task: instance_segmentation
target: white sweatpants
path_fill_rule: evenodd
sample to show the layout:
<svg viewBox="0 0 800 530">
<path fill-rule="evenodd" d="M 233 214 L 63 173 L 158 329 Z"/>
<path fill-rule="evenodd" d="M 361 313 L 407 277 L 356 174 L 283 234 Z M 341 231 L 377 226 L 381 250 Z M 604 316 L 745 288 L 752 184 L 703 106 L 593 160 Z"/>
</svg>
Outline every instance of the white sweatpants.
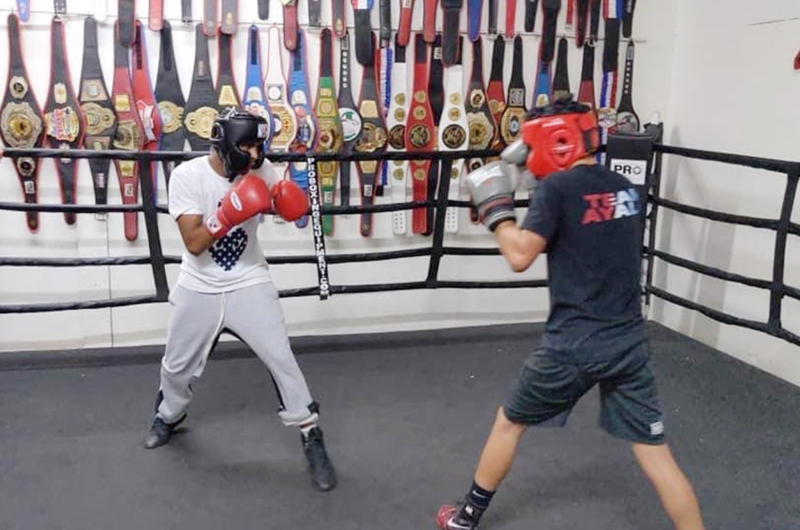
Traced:
<svg viewBox="0 0 800 530">
<path fill-rule="evenodd" d="M 265 364 L 270 371 L 277 387 L 283 410 L 278 413 L 285 425 L 300 425 L 317 420 L 316 408 L 304 377 L 292 352 L 277 291 L 272 283 L 262 283 L 229 292 L 214 294 L 200 293 L 178 286 L 170 295 L 171 312 L 165 353 L 162 360 L 160 389 L 163 396 L 156 414 L 167 423 L 175 422 L 185 414 L 192 397 L 191 380 L 201 375 L 212 348 L 223 330 L 228 330 L 245 342 Z"/>
</svg>

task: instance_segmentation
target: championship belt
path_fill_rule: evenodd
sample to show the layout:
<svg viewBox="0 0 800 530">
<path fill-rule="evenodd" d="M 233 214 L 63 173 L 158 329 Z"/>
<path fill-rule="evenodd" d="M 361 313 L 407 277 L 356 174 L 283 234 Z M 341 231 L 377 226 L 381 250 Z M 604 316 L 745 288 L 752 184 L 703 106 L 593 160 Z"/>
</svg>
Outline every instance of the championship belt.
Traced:
<svg viewBox="0 0 800 530">
<path fill-rule="evenodd" d="M 203 24 L 196 24 L 196 52 L 192 83 L 184 112 L 184 127 L 192 151 L 207 151 L 210 147 L 211 132 L 214 121 L 218 115 L 217 94 L 214 88 L 210 72 L 208 43 L 207 38 L 203 31 Z"/>
<path fill-rule="evenodd" d="M 330 30 L 326 28 L 321 31 L 321 47 L 320 70 L 315 108 L 318 129 L 316 151 L 322 153 L 336 153 L 342 150 L 343 137 L 337 105 L 336 93 L 332 70 L 332 35 Z M 320 181 L 320 187 L 322 195 L 322 206 L 330 206 L 334 204 L 337 170 L 337 161 L 319 161 L 317 165 L 317 174 Z M 331 235 L 333 231 L 333 216 L 325 215 L 322 220 L 323 232 L 327 235 Z"/>
<path fill-rule="evenodd" d="M 340 39 L 344 38 L 347 31 L 345 15 L 344 0 L 332 0 L 332 19 L 333 32 L 336 37 Z"/>
<path fill-rule="evenodd" d="M 408 46 L 410 40 L 412 20 L 413 18 L 413 12 L 414 0 L 400 0 L 400 7 L 401 5 L 399 24 L 396 42 L 402 46 Z"/>
<path fill-rule="evenodd" d="M 616 109 L 616 101 L 618 74 L 618 53 L 620 22 L 618 18 L 607 18 L 605 25 L 605 38 L 603 54 L 603 77 L 598 114 L 598 123 L 600 127 L 601 144 L 606 144 L 609 132 L 615 127 L 617 122 Z"/>
<path fill-rule="evenodd" d="M 162 132 L 162 122 L 153 92 L 149 74 L 146 45 L 141 23 L 137 20 L 136 25 L 136 39 L 133 52 L 132 86 L 135 105 L 142 125 L 143 139 L 143 149 L 147 151 L 158 151 Z M 152 161 L 149 168 L 152 183 L 153 201 L 157 200 L 157 162 Z"/>
<path fill-rule="evenodd" d="M 465 103 L 465 108 L 469 130 L 469 136 L 468 149 L 473 150 L 488 149 L 498 135 L 495 120 L 492 113 L 484 86 L 482 50 L 482 41 L 480 38 L 473 43 L 473 68 Z M 467 169 L 469 173 L 485 164 L 485 160 L 476 158 L 467 160 Z M 472 222 L 478 222 L 477 208 L 472 207 L 470 210 Z M 502 96 L 502 86 L 500 90 Z"/>
<path fill-rule="evenodd" d="M 281 0 L 283 7 L 283 31 L 284 45 L 286 49 L 292 52 L 296 50 L 298 43 L 298 36 L 299 30 L 297 12 L 297 0 Z"/>
<path fill-rule="evenodd" d="M 149 29 L 153 31 L 160 31 L 163 27 L 163 0 L 149 0 L 148 25 Z"/>
<path fill-rule="evenodd" d="M 636 0 L 623 0 L 624 4 L 624 11 L 622 17 L 622 33 L 623 37 L 630 39 L 632 36 L 633 20 L 634 12 L 636 4 Z"/>
<path fill-rule="evenodd" d="M 218 39 L 218 57 L 217 92 L 218 96 L 217 105 L 220 112 L 226 108 L 233 107 L 240 108 L 241 104 L 239 98 L 233 75 L 231 60 L 231 36 L 224 33 L 220 33 Z"/>
<path fill-rule="evenodd" d="M 568 40 L 563 36 L 559 41 L 554 81 L 553 82 L 553 99 L 557 100 L 571 95 L 568 72 Z"/>
<path fill-rule="evenodd" d="M 438 0 L 424 0 L 423 19 L 423 36 L 426 43 L 433 44 L 436 36 L 436 16 Z"/>
<path fill-rule="evenodd" d="M 444 66 L 442 60 L 442 34 L 436 34 L 432 50 L 429 74 L 429 95 L 434 124 L 433 150 L 438 150 L 439 126 L 444 108 L 445 99 L 444 86 Z M 437 158 L 430 162 L 427 186 L 428 186 L 427 199 L 433 199 L 436 195 L 436 191 L 438 186 L 440 169 L 440 162 Z M 427 220 L 427 230 L 423 235 L 430 235 L 434 225 L 434 208 L 429 206 L 426 210 Z"/>
<path fill-rule="evenodd" d="M 204 14 L 202 29 L 206 37 L 214 37 L 217 33 L 218 20 L 217 19 L 217 4 L 218 0 L 203 0 Z"/>
<path fill-rule="evenodd" d="M 405 125 L 408 113 L 408 103 L 407 90 L 408 70 L 406 62 L 406 48 L 398 43 L 399 33 L 396 38 L 391 76 L 395 91 L 389 105 L 387 120 L 388 140 L 387 151 L 394 152 L 402 152 L 406 150 L 405 137 Z M 408 166 L 408 162 L 404 160 L 392 160 L 388 164 L 391 181 L 392 202 L 397 203 L 406 202 L 406 177 Z M 407 211 L 392 211 L 392 219 L 393 233 L 397 235 L 405 235 L 407 231 Z"/>
<path fill-rule="evenodd" d="M 181 19 L 182 23 L 187 24 L 187 25 L 192 23 L 192 0 L 181 0 Z"/>
<path fill-rule="evenodd" d="M 589 39 L 593 42 L 597 42 L 599 39 L 599 28 L 601 16 L 601 8 L 604 0 L 591 0 Z M 616 0 L 610 0 L 608 1 L 616 2 Z"/>
<path fill-rule="evenodd" d="M 84 22 L 84 51 L 81 75 L 79 100 L 86 128 L 83 145 L 85 149 L 108 150 L 115 135 L 116 119 L 104 80 L 98 53 L 97 26 L 94 17 L 87 17 Z M 106 158 L 90 158 L 89 162 L 92 178 L 96 204 L 101 205 L 107 204 L 108 176 L 111 160 Z M 97 214 L 104 219 L 107 214 Z"/>
<path fill-rule="evenodd" d="M 442 0 L 443 19 L 443 29 L 442 60 L 445 65 L 455 65 L 461 54 L 459 33 L 460 27 L 460 15 L 463 4 L 463 0 Z"/>
<path fill-rule="evenodd" d="M 585 44 L 591 0 L 576 0 L 577 2 L 576 40 L 576 46 L 581 47 Z"/>
<path fill-rule="evenodd" d="M 497 28 L 498 8 L 499 0 L 489 0 L 488 27 L 488 34 L 497 34 Z"/>
<path fill-rule="evenodd" d="M 593 80 L 594 75 L 595 55 L 595 45 L 592 43 L 588 43 L 583 48 L 583 54 L 581 78 L 577 100 L 580 103 L 587 105 L 592 109 L 596 109 L 596 105 L 595 92 Z"/>
<path fill-rule="evenodd" d="M 45 140 L 50 147 L 58 149 L 78 149 L 83 141 L 84 126 L 80 108 L 71 83 L 65 47 L 64 24 L 60 16 L 54 16 L 51 27 L 51 35 L 52 53 L 50 91 L 44 108 Z M 58 172 L 63 204 L 74 204 L 77 189 L 76 174 L 77 159 L 64 158 L 55 159 Z M 64 216 L 67 224 L 75 224 L 77 214 L 65 211 Z"/>
<path fill-rule="evenodd" d="M 340 67 L 338 101 L 338 110 L 343 137 L 342 153 L 351 154 L 356 141 L 361 134 L 362 122 L 354 101 L 351 88 L 350 47 L 349 36 L 346 31 L 344 36 L 340 41 Z M 340 197 L 342 206 L 348 206 L 350 202 L 351 162 L 347 161 L 339 164 L 340 178 Z"/>
<path fill-rule="evenodd" d="M 447 69 L 447 77 L 445 87 L 445 100 L 444 109 L 439 127 L 438 147 L 442 151 L 455 151 L 466 150 L 470 142 L 469 123 L 462 94 L 463 80 L 462 54 L 458 53 L 455 63 Z M 464 164 L 464 159 L 453 159 L 450 175 L 443 175 L 443 179 L 449 177 L 451 181 L 448 190 L 448 200 L 459 200 L 459 177 Z M 459 209 L 455 207 L 447 207 L 445 218 L 445 232 L 454 233 L 458 232 Z M 459 37 L 458 48 L 461 51 L 463 38 Z"/>
<path fill-rule="evenodd" d="M 237 5 L 239 0 L 222 0 L 222 13 L 220 26 L 220 30 L 223 34 L 232 35 L 236 33 L 238 22 Z"/>
<path fill-rule="evenodd" d="M 516 0 L 507 0 L 506 11 L 506 21 L 505 33 L 506 37 L 510 39 L 515 36 L 516 3 Z"/>
<path fill-rule="evenodd" d="M 509 145 L 519 138 L 521 125 L 526 113 L 525 102 L 526 96 L 522 70 L 523 58 L 522 38 L 518 35 L 514 40 L 514 48 L 511 79 L 509 83 L 507 99 L 507 105 L 500 121 L 500 129 L 501 135 L 505 144 Z"/>
<path fill-rule="evenodd" d="M 288 103 L 286 84 L 282 68 L 282 56 L 280 52 L 280 36 L 279 29 L 274 26 L 269 28 L 269 50 L 265 83 L 267 105 L 273 118 L 272 135 L 270 146 L 272 152 L 287 152 L 290 143 L 295 137 L 297 125 L 295 116 Z"/>
<path fill-rule="evenodd" d="M 533 107 L 543 107 L 549 104 L 552 94 L 552 61 L 554 57 L 555 48 L 556 26 L 557 17 L 561 6 L 561 0 L 542 0 L 542 8 L 544 16 L 542 41 L 541 41 L 537 76 L 534 90 Z"/>
<path fill-rule="evenodd" d="M 162 122 L 162 132 L 160 148 L 166 151 L 183 151 L 186 140 L 186 132 L 183 126 L 184 116 L 184 111 L 186 104 L 181 87 L 175 61 L 170 22 L 165 21 L 161 34 L 161 41 L 160 58 L 156 83 L 155 95 Z M 180 164 L 181 160 L 163 160 L 162 164 L 165 176 L 167 190 L 169 190 L 169 178 L 175 167 Z"/>
<path fill-rule="evenodd" d="M 262 69 L 260 55 L 260 48 L 259 29 L 254 23 L 248 30 L 248 58 L 246 74 L 246 83 L 243 101 L 245 110 L 255 115 L 263 117 L 266 121 L 269 129 L 267 133 L 267 139 L 265 142 L 265 152 L 274 131 L 273 123 L 273 117 L 270 112 L 264 95 Z"/>
<path fill-rule="evenodd" d="M 618 105 L 616 120 L 616 132 L 635 133 L 639 132 L 640 124 L 639 118 L 634 109 L 632 101 L 632 87 L 633 75 L 634 53 L 634 45 L 633 41 L 629 41 L 627 47 L 623 83 L 623 90 L 619 106 Z"/>
<path fill-rule="evenodd" d="M 533 32 L 535 28 L 536 17 L 538 8 L 539 0 L 525 0 L 525 13 L 524 28 L 526 32 Z"/>
<path fill-rule="evenodd" d="M 297 120 L 297 128 L 295 136 L 289 147 L 290 152 L 303 154 L 313 147 L 316 134 L 314 118 L 311 111 L 308 81 L 308 76 L 305 65 L 305 45 L 302 31 L 298 31 L 296 49 L 291 53 L 292 60 L 288 87 L 289 91 L 289 101 Z M 308 193 L 308 162 L 291 162 L 289 168 L 290 177 L 304 192 Z M 295 224 L 300 228 L 304 228 L 308 223 L 308 216 L 303 216 Z"/>
<path fill-rule="evenodd" d="M 565 30 L 568 32 L 572 30 L 574 24 L 575 0 L 567 0 L 567 8 L 565 24 Z"/>
<path fill-rule="evenodd" d="M 391 0 L 380 0 L 379 7 L 379 26 L 380 48 L 387 48 L 390 46 L 392 33 L 391 10 Z"/>
<path fill-rule="evenodd" d="M 492 66 L 489 80 L 486 91 L 489 106 L 495 126 L 495 133 L 491 146 L 495 149 L 501 149 L 505 144 L 500 130 L 500 126 L 506 105 L 503 74 L 504 68 L 505 41 L 502 36 L 497 36 L 493 44 L 492 61 Z"/>
<path fill-rule="evenodd" d="M 259 19 L 264 20 L 269 20 L 269 6 L 270 0 L 258 0 L 258 15 Z"/>
<path fill-rule="evenodd" d="M 374 67 L 374 44 L 371 27 L 370 14 L 373 4 L 373 0 L 350 0 L 354 11 L 355 39 L 356 60 L 365 67 L 370 66 Z"/>
<path fill-rule="evenodd" d="M 469 39 L 474 42 L 480 38 L 480 32 L 483 4 L 483 0 L 468 0 L 467 7 L 468 31 Z"/>
<path fill-rule="evenodd" d="M 0 130 L 4 144 L 8 147 L 25 149 L 41 147 L 45 135 L 44 119 L 30 85 L 24 64 L 21 50 L 19 20 L 14 13 L 8 15 L 9 47 L 9 70 L 5 94 L 0 111 Z M 25 203 L 32 204 L 37 203 L 38 189 L 37 183 L 38 175 L 38 159 L 31 157 L 12 157 L 23 190 Z M 34 231 L 38 230 L 38 212 L 30 211 L 26 213 L 29 230 Z"/>
<path fill-rule="evenodd" d="M 311 27 L 321 27 L 321 0 L 308 0 L 308 25 Z"/>
<path fill-rule="evenodd" d="M 57 15 L 67 15 L 67 9 L 66 0 L 53 0 L 54 8 L 54 13 Z"/>
<path fill-rule="evenodd" d="M 136 19 L 135 0 L 118 0 L 118 28 L 117 37 L 125 47 L 129 47 L 133 45 L 135 40 L 135 23 Z M 59 13 L 58 8 L 55 13 Z"/>
<path fill-rule="evenodd" d="M 19 14 L 19 19 L 23 22 L 28 22 L 30 15 L 30 6 L 29 4 L 30 0 L 17 0 L 16 5 L 17 3 L 17 11 Z"/>
<path fill-rule="evenodd" d="M 373 153 L 385 151 L 387 143 L 387 130 L 381 110 L 381 103 L 379 98 L 376 77 L 376 66 L 374 62 L 363 69 L 363 76 L 359 106 L 359 112 L 362 122 L 362 128 L 361 133 L 355 143 L 354 150 L 359 153 Z M 373 205 L 376 193 L 380 164 L 377 160 L 357 161 L 360 179 L 360 186 L 362 205 Z M 372 212 L 361 212 L 360 234 L 364 237 L 370 237 L 372 229 Z M 374 48 L 374 33 L 372 37 Z"/>
<path fill-rule="evenodd" d="M 135 105 L 129 73 L 128 57 L 129 49 L 116 37 L 115 42 L 115 62 L 114 79 L 112 91 L 112 99 L 117 121 L 117 127 L 113 145 L 115 149 L 133 151 L 141 150 L 143 143 L 143 137 L 142 126 Z M 134 160 L 114 160 L 116 167 L 123 204 L 130 205 L 137 204 L 139 179 L 138 174 L 138 163 Z M 130 241 L 136 240 L 138 233 L 138 212 L 124 212 L 125 237 Z"/>
<path fill-rule="evenodd" d="M 422 151 L 432 151 L 434 143 L 434 124 L 428 89 L 428 79 L 427 46 L 421 34 L 416 34 L 415 39 L 415 51 L 413 93 L 405 129 L 405 143 L 407 152 Z M 423 161 L 411 160 L 409 167 L 412 179 L 413 201 L 427 201 L 427 178 L 431 163 L 428 159 Z M 412 212 L 412 233 L 421 234 L 428 232 L 426 208 L 415 208 Z"/>
</svg>

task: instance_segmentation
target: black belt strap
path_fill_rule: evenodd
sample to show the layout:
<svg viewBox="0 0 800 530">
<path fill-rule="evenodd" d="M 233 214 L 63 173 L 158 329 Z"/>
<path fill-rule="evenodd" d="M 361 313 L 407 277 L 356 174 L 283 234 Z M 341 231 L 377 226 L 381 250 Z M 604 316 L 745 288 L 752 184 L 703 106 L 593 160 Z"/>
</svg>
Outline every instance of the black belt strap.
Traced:
<svg viewBox="0 0 800 530">
<path fill-rule="evenodd" d="M 162 120 L 162 135 L 160 149 L 167 151 L 183 151 L 186 139 L 186 133 L 183 126 L 183 121 L 186 104 L 181 87 L 175 61 L 170 22 L 165 21 L 161 33 L 161 47 L 155 94 Z M 162 162 L 168 191 L 169 180 L 171 173 L 181 160 L 166 160 Z"/>
<path fill-rule="evenodd" d="M 213 85 L 210 71 L 208 43 L 207 37 L 203 32 L 203 24 L 196 24 L 196 53 L 193 77 L 189 97 L 186 103 L 184 118 L 184 126 L 192 151 L 207 151 L 210 147 L 211 128 L 214 120 L 218 114 L 217 103 L 217 95 Z"/>
</svg>

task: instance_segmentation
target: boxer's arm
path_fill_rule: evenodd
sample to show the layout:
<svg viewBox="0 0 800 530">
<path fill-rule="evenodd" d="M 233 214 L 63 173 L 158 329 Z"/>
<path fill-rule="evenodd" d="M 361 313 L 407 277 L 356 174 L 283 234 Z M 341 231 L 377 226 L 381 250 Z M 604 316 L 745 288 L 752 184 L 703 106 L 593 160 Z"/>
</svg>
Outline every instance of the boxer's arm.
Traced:
<svg viewBox="0 0 800 530">
<path fill-rule="evenodd" d="M 187 215 L 178 216 L 177 222 L 182 237 L 187 250 L 193 255 L 198 256 L 213 245 L 215 240 L 205 226 L 202 215 Z"/>
<path fill-rule="evenodd" d="M 502 254 L 515 272 L 522 272 L 528 269 L 546 248 L 547 240 L 538 234 L 529 230 L 521 229 L 512 220 L 506 220 L 497 225 L 494 234 Z"/>
</svg>

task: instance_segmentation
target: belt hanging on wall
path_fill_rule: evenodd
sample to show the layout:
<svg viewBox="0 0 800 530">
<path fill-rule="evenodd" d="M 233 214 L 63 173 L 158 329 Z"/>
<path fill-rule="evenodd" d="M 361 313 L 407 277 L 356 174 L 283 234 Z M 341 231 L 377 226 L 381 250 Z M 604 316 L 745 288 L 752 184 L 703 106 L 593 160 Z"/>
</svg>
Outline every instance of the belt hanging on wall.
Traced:
<svg viewBox="0 0 800 530">
<path fill-rule="evenodd" d="M 298 41 L 298 34 L 299 30 L 298 26 L 297 9 L 297 0 L 281 0 L 283 7 L 283 29 L 284 45 L 287 50 L 291 51 L 295 51 Z"/>
<path fill-rule="evenodd" d="M 422 34 L 415 34 L 415 47 L 413 93 L 405 129 L 405 143 L 407 151 L 430 151 L 434 144 L 434 125 L 428 89 L 429 85 L 427 53 L 427 47 Z M 411 160 L 409 166 L 412 182 L 413 201 L 427 201 L 427 176 L 431 165 L 429 160 Z M 413 208 L 412 213 L 412 233 L 417 234 L 422 234 L 428 231 L 426 208 Z"/>
<path fill-rule="evenodd" d="M 500 122 L 501 134 L 506 145 L 513 143 L 519 137 L 521 124 L 526 113 L 525 101 L 526 99 L 523 75 L 523 56 L 522 37 L 518 36 L 514 38 L 513 48 L 514 46 L 511 78 L 509 83 L 506 101 L 507 105 Z"/>
<path fill-rule="evenodd" d="M 387 117 L 387 151 L 402 152 L 406 150 L 405 137 L 405 125 L 408 113 L 408 93 L 407 89 L 408 71 L 406 60 L 406 48 L 397 42 L 399 34 L 396 38 L 394 53 L 394 62 L 392 66 L 392 85 L 395 89 L 390 102 Z M 394 160 L 388 162 L 391 184 L 391 192 L 392 202 L 397 203 L 407 202 L 406 196 L 408 161 L 402 160 Z M 392 219 L 393 233 L 397 235 L 405 235 L 407 231 L 407 211 L 392 211 Z"/>
<path fill-rule="evenodd" d="M 297 128 L 295 136 L 289 147 L 290 152 L 304 153 L 313 148 L 316 135 L 316 130 L 311 108 L 311 102 L 309 92 L 308 74 L 306 68 L 306 46 L 303 31 L 297 31 L 297 45 L 291 56 L 289 83 L 289 101 L 297 120 Z M 309 168 L 307 162 L 292 162 L 289 166 L 290 177 L 303 191 L 308 192 L 308 174 Z M 295 222 L 298 227 L 303 228 L 308 225 L 308 216 L 303 216 Z"/>
<path fill-rule="evenodd" d="M 443 20 L 443 29 L 442 60 L 445 65 L 452 65 L 456 63 L 457 59 L 461 52 L 459 43 L 460 15 L 463 4 L 463 0 L 442 0 Z"/>
<path fill-rule="evenodd" d="M 586 39 L 586 34 L 588 25 L 591 0 L 577 0 L 577 11 L 576 34 L 576 45 L 581 48 L 584 44 Z"/>
<path fill-rule="evenodd" d="M 231 36 L 227 34 L 220 32 L 218 39 L 218 61 L 217 90 L 218 98 L 217 105 L 220 112 L 226 108 L 232 107 L 241 108 L 239 97 L 233 74 L 231 54 Z"/>
<path fill-rule="evenodd" d="M 114 81 L 112 91 L 112 99 L 117 120 L 117 127 L 113 145 L 117 149 L 131 151 L 141 150 L 143 143 L 143 134 L 142 125 L 135 106 L 129 71 L 128 57 L 129 51 L 118 36 L 115 40 L 115 60 Z M 131 160 L 114 160 L 116 168 L 123 204 L 129 205 L 138 204 L 138 187 L 139 183 L 138 162 Z M 138 236 L 138 212 L 126 212 L 123 214 L 125 237 L 130 241 L 136 240 Z M 117 23 L 116 31 L 119 31 L 119 23 Z"/>
<path fill-rule="evenodd" d="M 160 31 L 163 27 L 163 0 L 149 0 L 148 25 L 149 29 L 153 31 Z"/>
<path fill-rule="evenodd" d="M 492 55 L 490 76 L 486 91 L 490 110 L 494 119 L 495 127 L 495 134 L 491 145 L 493 149 L 500 149 L 505 146 L 501 128 L 502 119 L 506 106 L 504 82 L 503 76 L 504 70 L 505 41 L 502 36 L 498 36 L 494 41 Z"/>
<path fill-rule="evenodd" d="M 162 122 L 162 132 L 160 148 L 166 151 L 183 151 L 186 139 L 186 132 L 183 126 L 184 115 L 186 104 L 181 87 L 175 61 L 170 22 L 165 21 L 161 33 L 161 41 L 160 58 L 155 90 L 155 95 Z M 181 160 L 164 160 L 162 164 L 165 176 L 167 191 L 169 187 L 169 180 L 171 173 Z"/>
<path fill-rule="evenodd" d="M 117 37 L 124 47 L 128 47 L 132 46 L 135 40 L 135 33 L 136 11 L 135 0 L 118 0 L 118 16 L 117 27 L 118 25 Z"/>
<path fill-rule="evenodd" d="M 116 118 L 104 79 L 98 53 L 97 26 L 94 17 L 87 17 L 84 22 L 84 50 L 80 84 L 79 101 L 86 128 L 83 145 L 87 149 L 102 150 L 109 149 L 116 131 Z M 108 177 L 111 160 L 107 158 L 90 158 L 89 162 L 92 178 L 96 205 L 107 205 Z M 95 214 L 99 218 L 107 218 L 107 213 Z"/>
<path fill-rule="evenodd" d="M 423 34 L 425 42 L 433 45 L 436 35 L 436 17 L 438 0 L 423 0 L 424 9 L 423 10 Z"/>
<path fill-rule="evenodd" d="M 182 23 L 187 24 L 192 24 L 192 0 L 181 0 L 181 17 Z"/>
<path fill-rule="evenodd" d="M 624 0 L 624 11 L 622 17 L 622 33 L 623 37 L 630 39 L 632 37 L 634 12 L 636 5 L 636 0 Z"/>
<path fill-rule="evenodd" d="M 506 7 L 505 34 L 508 39 L 513 38 L 515 35 L 516 4 L 516 0 L 507 0 Z"/>
<path fill-rule="evenodd" d="M 592 109 L 596 109 L 596 104 L 594 83 L 595 47 L 594 43 L 587 43 L 583 48 L 582 68 L 581 79 L 578 94 L 577 101 L 584 104 L 589 105 Z"/>
<path fill-rule="evenodd" d="M 321 0 L 308 0 L 308 25 L 311 27 L 321 27 Z"/>
<path fill-rule="evenodd" d="M 433 45 L 429 73 L 429 93 L 434 125 L 434 130 L 432 150 L 438 149 L 439 127 L 444 107 L 445 96 L 443 83 L 444 67 L 442 60 L 442 34 L 436 34 Z M 427 199 L 432 201 L 435 197 L 439 181 L 440 163 L 439 159 L 433 159 L 430 165 L 427 182 Z M 434 208 L 429 206 L 426 210 L 427 222 L 427 230 L 423 235 L 431 235 L 434 225 Z"/>
<path fill-rule="evenodd" d="M 344 5 L 344 0 L 332 0 L 332 22 L 333 32 L 336 37 L 342 39 L 347 31 L 345 18 Z"/>
<path fill-rule="evenodd" d="M 623 82 L 622 96 L 617 110 L 616 123 L 616 132 L 636 133 L 640 131 L 640 120 L 633 107 L 632 92 L 634 57 L 635 50 L 633 41 L 629 41 L 627 45 Z"/>
<path fill-rule="evenodd" d="M 618 72 L 618 52 L 620 24 L 618 18 L 607 18 L 605 25 L 605 37 L 603 53 L 603 76 L 598 113 L 598 121 L 601 131 L 601 143 L 605 145 L 609 132 L 617 124 L 616 111 L 616 103 Z"/>
<path fill-rule="evenodd" d="M 322 153 L 336 153 L 341 151 L 343 143 L 343 136 L 337 104 L 335 85 L 333 78 L 332 41 L 332 33 L 328 28 L 324 28 L 321 33 L 321 43 L 320 70 L 315 107 L 318 133 L 316 151 Z M 333 205 L 335 196 L 337 169 L 338 163 L 334 161 L 319 161 L 317 165 L 317 176 L 319 180 L 322 198 L 321 203 L 323 207 Z M 331 235 L 333 231 L 333 216 L 325 215 L 322 220 L 322 227 L 325 235 Z"/>
<path fill-rule="evenodd" d="M 28 22 L 30 15 L 30 0 L 16 0 L 17 10 L 19 15 L 19 19 L 23 22 Z"/>
<path fill-rule="evenodd" d="M 231 35 L 236 33 L 238 25 L 238 0 L 222 0 L 221 11 L 220 31 L 224 34 Z"/>
<path fill-rule="evenodd" d="M 246 81 L 243 100 L 244 107 L 247 111 L 264 118 L 267 122 L 268 131 L 266 136 L 265 147 L 268 145 L 274 132 L 274 125 L 273 118 L 269 110 L 264 93 L 263 73 L 261 63 L 259 28 L 254 24 L 249 27 L 248 34 Z"/>
<path fill-rule="evenodd" d="M 454 64 L 447 69 L 445 87 L 445 100 L 444 109 L 439 127 L 439 149 L 443 151 L 452 151 L 467 150 L 469 142 L 469 126 L 462 92 L 463 88 L 463 75 L 462 56 L 463 38 L 459 37 L 457 45 L 459 51 Z M 459 200 L 460 178 L 465 159 L 454 159 L 452 163 L 450 175 L 442 175 L 442 179 L 450 178 L 448 193 L 448 200 Z M 455 207 L 447 207 L 445 217 L 445 232 L 454 233 L 458 232 L 459 209 Z"/>
<path fill-rule="evenodd" d="M 385 123 L 382 115 L 377 86 L 375 60 L 370 64 L 364 67 L 361 88 L 361 95 L 358 108 L 362 123 L 361 133 L 354 146 L 355 151 L 361 153 L 377 153 L 385 150 L 387 141 L 387 135 Z M 357 162 L 360 179 L 360 186 L 362 205 L 373 205 L 378 180 L 379 162 L 375 160 Z M 361 215 L 360 232 L 363 237 L 370 237 L 372 229 L 372 212 L 364 212 Z M 373 33 L 371 36 L 373 49 L 375 37 Z"/>
<path fill-rule="evenodd" d="M 192 82 L 188 99 L 185 106 L 184 123 L 187 138 L 193 151 L 208 151 L 211 145 L 210 140 L 213 123 L 218 114 L 217 99 L 217 94 L 214 88 L 210 71 L 208 41 L 204 33 L 202 24 L 197 24 L 195 30 L 195 59 Z"/>
<path fill-rule="evenodd" d="M 76 149 L 82 144 L 84 130 L 84 124 L 79 105 L 72 86 L 65 48 L 64 24 L 59 15 L 55 15 L 51 25 L 51 37 L 52 55 L 50 89 L 44 109 L 45 129 L 45 138 L 49 146 L 56 149 Z M 63 204 L 75 204 L 77 190 L 76 171 L 77 159 L 65 158 L 56 158 L 55 161 L 58 174 Z M 66 223 L 71 225 L 76 222 L 76 214 L 72 212 L 64 212 Z"/>
<path fill-rule="evenodd" d="M 525 0 L 525 11 L 524 28 L 526 32 L 533 32 L 535 28 L 536 17 L 538 8 L 539 0 Z"/>
<path fill-rule="evenodd" d="M 488 34 L 497 34 L 497 28 L 498 8 L 499 0 L 488 0 L 489 4 L 488 9 Z"/>
<path fill-rule="evenodd" d="M 397 37 L 397 43 L 403 46 L 408 46 L 410 41 L 413 12 L 414 0 L 400 0 L 400 16 Z"/>
<path fill-rule="evenodd" d="M 355 46 L 356 58 L 359 63 L 365 66 L 373 64 L 374 56 L 374 41 L 372 38 L 372 34 L 370 18 L 370 13 L 373 6 L 373 0 L 350 0 L 354 11 L 355 39 Z"/>
<path fill-rule="evenodd" d="M 7 147 L 27 149 L 41 147 L 45 136 L 44 118 L 32 91 L 23 60 L 20 37 L 19 18 L 13 13 L 8 15 L 9 51 L 9 70 L 4 98 L 0 111 L 0 132 Z M 12 157 L 23 191 L 25 203 L 33 204 L 37 203 L 38 193 L 38 177 L 39 159 L 31 157 Z M 32 231 L 38 230 L 38 212 L 30 211 L 26 213 L 28 229 Z"/>
<path fill-rule="evenodd" d="M 553 83 L 553 99 L 557 100 L 571 95 L 568 71 L 568 42 L 566 38 L 562 37 L 559 41 L 558 48 L 555 72 Z"/>
<path fill-rule="evenodd" d="M 350 155 L 361 132 L 362 126 L 362 121 L 352 95 L 351 82 L 351 62 L 349 34 L 346 30 L 344 36 L 340 41 L 340 64 L 339 87 L 337 102 L 343 137 L 342 153 Z M 339 165 L 340 179 L 340 198 L 342 206 L 348 206 L 350 202 L 351 178 L 351 162 L 344 162 Z"/>
<path fill-rule="evenodd" d="M 208 37 L 214 37 L 217 33 L 218 22 L 217 15 L 217 4 L 218 0 L 203 0 L 204 11 L 203 14 L 203 23 L 202 27 L 204 34 Z"/>
<path fill-rule="evenodd" d="M 480 34 L 483 5 L 483 0 L 467 0 L 467 8 L 468 30 L 469 39 L 474 42 L 479 38 Z"/>
<path fill-rule="evenodd" d="M 142 24 L 137 20 L 135 29 L 136 35 L 133 51 L 132 88 L 136 108 L 142 125 L 143 139 L 143 149 L 147 151 L 158 151 L 162 133 L 162 121 L 153 91 L 149 73 L 146 44 Z M 153 193 L 153 200 L 157 201 L 157 189 L 158 175 L 156 162 L 152 161 L 148 165 L 143 162 L 140 166 L 141 171 L 147 170 L 150 174 Z"/>
<path fill-rule="evenodd" d="M 542 0 L 543 19 L 543 34 L 540 49 L 536 82 L 534 89 L 533 102 L 532 106 L 539 107 L 544 107 L 550 102 L 552 94 L 552 62 L 554 57 L 556 30 L 556 23 L 561 4 L 561 0 Z"/>
</svg>

